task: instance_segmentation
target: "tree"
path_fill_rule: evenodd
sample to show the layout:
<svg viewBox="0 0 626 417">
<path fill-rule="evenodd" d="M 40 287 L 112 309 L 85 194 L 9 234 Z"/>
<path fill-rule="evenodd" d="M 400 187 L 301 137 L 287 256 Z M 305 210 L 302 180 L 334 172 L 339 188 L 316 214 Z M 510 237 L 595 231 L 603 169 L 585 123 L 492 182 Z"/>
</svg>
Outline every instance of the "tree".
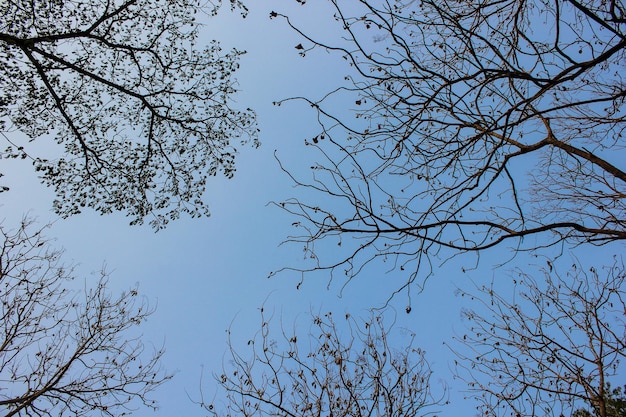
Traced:
<svg viewBox="0 0 626 417">
<path fill-rule="evenodd" d="M 0 412 L 3 416 L 84 416 L 91 415 L 114 416 L 126 415 L 138 406 L 156 407 L 156 403 L 149 398 L 149 393 L 171 377 L 162 371 L 160 365 L 163 349 L 151 352 L 142 342 L 135 329 L 154 311 L 139 297 L 135 288 L 114 297 L 107 289 L 107 274 L 103 271 L 95 286 L 87 285 L 84 291 L 72 291 L 74 276 L 71 268 L 60 263 L 62 252 L 53 248 L 43 235 L 42 230 L 34 231 L 31 222 L 26 221 L 14 232 L 1 227 L 0 266 Z"/>
<path fill-rule="evenodd" d="M 457 350 L 459 376 L 468 381 L 471 395 L 479 401 L 480 414 L 488 416 L 559 416 L 563 415 L 613 417 L 624 415 L 624 403 L 620 388 L 611 390 L 611 382 L 623 377 L 624 368 L 621 362 L 626 355 L 626 322 L 623 315 L 626 310 L 626 268 L 618 262 L 602 270 L 591 268 L 586 271 L 577 263 L 563 277 L 551 266 L 544 274 L 545 281 L 534 279 L 521 270 L 514 279 L 515 287 L 511 297 L 503 295 L 491 286 L 482 286 L 476 295 L 462 291 L 461 296 L 470 297 L 480 304 L 479 308 L 465 311 L 464 315 L 470 323 L 467 333 L 457 340 L 468 349 Z"/>
<path fill-rule="evenodd" d="M 198 47 L 199 24 L 196 19 L 205 9 L 193 0 L 174 1 L 166 0 L 62 1 L 16 0 L 0 4 L 0 132 L 10 144 L 2 153 L 2 157 L 30 159 L 43 182 L 56 190 L 54 209 L 63 216 L 69 216 L 89 207 L 101 213 L 124 212 L 136 223 L 142 223 L 147 216 L 157 230 L 186 212 L 193 217 L 209 213 L 202 199 L 208 177 L 222 173 L 229 178 L 234 174 L 236 149 L 231 143 L 235 137 L 258 146 L 255 116 L 251 109 L 241 111 L 230 108 L 236 84 L 233 75 L 243 52 L 235 49 L 225 53 L 215 40 L 202 50 Z M 28 143 L 14 138 L 5 131 L 18 130 L 29 138 Z M 207 11 L 214 15 L 222 1 L 218 1 Z M 231 5 L 246 10 L 239 1 L 230 1 Z M 46 145 L 52 137 L 59 147 Z M 35 141 L 42 146 L 30 145 Z"/>
<path fill-rule="evenodd" d="M 330 314 L 312 317 L 312 329 L 308 336 L 283 332 L 275 340 L 270 332 L 271 320 L 267 320 L 261 308 L 262 326 L 258 334 L 248 342 L 250 353 L 238 351 L 230 340 L 230 366 L 216 379 L 226 394 L 225 415 L 260 416 L 355 416 L 359 417 L 383 415 L 390 416 L 434 415 L 436 407 L 443 404 L 443 397 L 433 396 L 430 384 L 431 372 L 423 350 L 413 347 L 413 333 L 401 349 L 394 349 L 389 341 L 391 327 L 386 327 L 382 315 L 373 315 L 369 320 L 360 322 L 346 314 L 346 327 L 337 324 Z M 202 404 L 215 415 L 221 414 L 217 404 L 207 404 L 203 399 Z"/>
<path fill-rule="evenodd" d="M 479 255 L 492 247 L 509 246 L 516 251 L 543 248 L 554 245 L 605 244 L 626 239 L 626 181 L 624 141 L 626 90 L 622 74 L 626 72 L 626 5 L 620 1 L 569 0 L 452 1 L 423 0 L 357 1 L 328 0 L 335 22 L 344 37 L 325 40 L 318 34 L 302 31 L 295 19 L 273 11 L 271 17 L 282 18 L 302 37 L 299 53 L 305 57 L 321 49 L 346 60 L 346 82 L 319 98 L 291 98 L 307 102 L 318 115 L 320 133 L 304 143 L 319 150 L 310 181 L 283 162 L 283 168 L 306 193 L 276 204 L 295 216 L 300 232 L 287 239 L 304 245 L 312 266 L 295 268 L 300 271 L 326 270 L 353 278 L 374 259 L 381 259 L 407 274 L 407 284 L 429 274 L 432 258 L 445 259 L 464 252 Z"/>
<path fill-rule="evenodd" d="M 608 383 L 605 390 L 606 394 L 605 402 L 606 408 L 606 415 L 612 417 L 621 417 L 626 416 L 626 398 L 624 395 L 623 387 L 612 388 Z M 573 417 L 600 417 L 599 410 L 592 405 L 593 413 L 585 409 L 578 409 L 573 415 Z"/>
</svg>

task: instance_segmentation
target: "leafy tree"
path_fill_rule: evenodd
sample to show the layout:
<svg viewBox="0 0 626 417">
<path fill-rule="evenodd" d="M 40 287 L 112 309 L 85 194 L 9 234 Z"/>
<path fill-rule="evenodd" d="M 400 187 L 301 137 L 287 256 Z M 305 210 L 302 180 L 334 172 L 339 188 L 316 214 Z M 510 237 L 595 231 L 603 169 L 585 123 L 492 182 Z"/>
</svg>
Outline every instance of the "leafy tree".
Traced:
<svg viewBox="0 0 626 417">
<path fill-rule="evenodd" d="M 0 131 L 9 145 L 0 155 L 4 157 L 30 159 L 43 182 L 56 190 L 54 208 L 60 215 L 69 216 L 89 207 L 101 213 L 124 212 L 137 224 L 149 217 L 154 228 L 161 228 L 184 212 L 192 216 L 207 215 L 208 210 L 202 199 L 208 177 L 222 173 L 228 178 L 234 174 L 236 149 L 231 143 L 234 138 L 257 145 L 255 114 L 250 109 L 236 110 L 231 108 L 235 85 L 233 75 L 243 51 L 224 52 L 215 40 L 203 49 L 198 47 L 199 23 L 195 20 L 206 9 L 195 0 L 121 0 L 105 1 L 13 0 L 0 3 Z M 28 143 L 13 137 L 10 132 L 16 130 L 28 136 Z M 231 1 L 231 6 L 246 10 L 239 1 Z M 220 0 L 207 11 L 214 14 L 219 6 Z M 53 137 L 58 147 L 47 145 Z"/>
<path fill-rule="evenodd" d="M 611 382 L 623 376 L 624 369 L 621 363 L 626 355 L 626 322 L 623 315 L 626 310 L 626 271 L 622 264 L 617 263 L 602 270 L 591 268 L 586 271 L 577 263 L 563 277 L 552 266 L 544 272 L 544 280 L 535 280 L 521 270 L 514 279 L 515 288 L 511 297 L 503 295 L 492 286 L 481 286 L 476 294 L 461 292 L 463 296 L 473 298 L 481 306 L 463 313 L 470 323 L 467 333 L 457 339 L 468 349 L 458 350 L 458 375 L 469 383 L 471 395 L 478 400 L 480 414 L 487 416 L 559 416 L 563 415 L 611 417 L 624 416 L 625 403 L 620 389 L 611 390 Z M 592 411 L 585 410 L 588 405 Z"/>
<path fill-rule="evenodd" d="M 308 336 L 283 331 L 274 338 L 271 331 L 271 320 L 266 318 L 261 308 L 262 323 L 260 332 L 248 342 L 249 352 L 240 351 L 230 340 L 229 367 L 216 379 L 226 393 L 226 416 L 358 416 L 413 416 L 434 414 L 436 408 L 444 403 L 443 398 L 434 396 L 430 384 L 431 372 L 423 350 L 413 347 L 413 334 L 402 348 L 394 349 L 389 342 L 391 327 L 386 327 L 382 316 L 374 315 L 367 321 L 359 321 L 346 314 L 346 327 L 336 323 L 330 313 L 312 317 L 312 327 Z M 221 415 L 218 404 L 208 404 L 203 400 L 202 404 L 215 415 Z"/>
<path fill-rule="evenodd" d="M 134 289 L 114 297 L 107 289 L 107 274 L 103 271 L 97 284 L 82 291 L 72 291 L 74 276 L 71 268 L 61 263 L 62 252 L 53 248 L 42 234 L 42 230 L 34 231 L 31 223 L 26 221 L 15 231 L 0 228 L 0 333 L 0 414 L 4 416 L 83 416 L 92 415 L 115 416 L 125 415 L 141 405 L 156 409 L 156 403 L 149 398 L 149 393 L 171 377 L 159 368 L 163 350 L 151 352 L 144 346 L 135 330 L 153 311 Z"/>
<path fill-rule="evenodd" d="M 624 393 L 623 387 L 619 387 L 612 389 L 608 383 L 605 389 L 606 396 L 605 400 L 606 410 L 606 416 L 613 417 L 622 417 L 626 416 L 626 397 Z M 573 417 L 600 417 L 599 410 L 592 404 L 593 413 L 585 409 L 577 410 L 573 415 Z"/>
<path fill-rule="evenodd" d="M 319 134 L 304 143 L 318 150 L 310 181 L 283 163 L 297 185 L 308 193 L 277 204 L 297 217 L 294 223 L 301 231 L 288 239 L 303 244 L 311 265 L 295 268 L 300 271 L 327 270 L 353 279 L 374 259 L 387 261 L 392 269 L 404 270 L 409 284 L 431 272 L 431 261 L 469 252 L 478 256 L 487 249 L 504 245 L 521 251 L 565 244 L 605 244 L 626 239 L 626 182 L 624 141 L 626 89 L 623 76 L 626 71 L 626 6 L 622 1 L 568 0 L 441 1 L 435 0 L 348 1 L 328 0 L 335 23 L 344 36 L 331 38 L 300 29 L 296 17 L 272 12 L 271 17 L 284 19 L 301 37 L 297 49 L 303 57 L 323 50 L 343 59 L 346 64 L 345 82 L 320 98 L 293 98 L 307 102 L 317 113 L 320 126 Z M 323 30 L 332 33 L 331 18 Z"/>
</svg>

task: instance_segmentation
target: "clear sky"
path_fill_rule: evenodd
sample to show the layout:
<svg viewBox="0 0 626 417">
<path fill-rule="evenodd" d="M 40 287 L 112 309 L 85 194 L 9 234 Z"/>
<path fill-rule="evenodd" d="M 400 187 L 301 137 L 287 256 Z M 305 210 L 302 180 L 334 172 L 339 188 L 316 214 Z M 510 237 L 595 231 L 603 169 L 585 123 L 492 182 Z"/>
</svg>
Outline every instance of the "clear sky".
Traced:
<svg viewBox="0 0 626 417">
<path fill-rule="evenodd" d="M 10 161 L 6 179 L 13 190 L 0 196 L 0 216 L 5 218 L 5 225 L 14 225 L 26 211 L 43 223 L 54 221 L 48 233 L 66 250 L 66 259 L 81 264 L 77 270 L 87 278 L 105 263 L 111 272 L 111 290 L 117 291 L 139 283 L 140 292 L 158 308 L 151 319 L 142 326 L 145 341 L 166 347 L 164 366 L 177 375 L 155 394 L 161 405 L 158 416 L 190 416 L 206 414 L 188 398 L 198 398 L 200 376 L 203 369 L 205 396 L 215 392 L 211 374 L 220 372 L 226 348 L 226 330 L 230 325 L 243 340 L 255 333 L 259 325 L 258 308 L 263 305 L 277 312 L 287 324 L 311 311 L 333 311 L 367 315 L 367 309 L 382 306 L 404 278 L 400 271 L 386 273 L 385 265 L 376 266 L 341 291 L 342 281 L 329 284 L 326 276 L 313 275 L 297 290 L 298 274 L 286 273 L 267 279 L 270 272 L 286 265 L 297 265 L 302 259 L 301 248 L 280 244 L 292 231 L 290 217 L 267 203 L 290 197 L 295 193 L 289 178 L 280 171 L 274 157 L 275 150 L 282 161 L 306 174 L 312 156 L 303 141 L 318 132 L 314 113 L 302 103 L 296 103 L 275 107 L 273 101 L 292 96 L 316 96 L 338 85 L 344 77 L 343 63 L 335 57 L 318 50 L 301 59 L 294 46 L 303 41 L 282 21 L 268 19 L 271 10 L 294 16 L 295 20 L 323 34 L 330 17 L 320 2 L 300 7 L 294 0 L 247 1 L 251 14 L 245 19 L 224 9 L 217 18 L 207 19 L 203 36 L 220 40 L 225 48 L 235 47 L 249 51 L 241 60 L 237 105 L 257 111 L 262 145 L 258 150 L 241 146 L 235 179 L 214 178 L 206 195 L 212 214 L 209 218 L 193 219 L 183 218 L 170 224 L 167 229 L 155 234 L 149 226 L 130 227 L 126 218 L 117 214 L 102 217 L 89 212 L 65 220 L 57 219 L 51 211 L 52 193 L 38 183 L 29 165 Z M 493 270 L 490 266 L 503 256 L 495 251 L 481 260 L 481 269 L 462 274 L 461 267 L 473 264 L 473 258 L 457 259 L 437 269 L 421 295 L 414 290 L 411 315 L 403 313 L 408 299 L 402 293 L 389 302 L 398 314 L 398 326 L 404 326 L 418 333 L 417 343 L 423 346 L 437 373 L 434 377 L 451 384 L 449 361 L 451 356 L 442 343 L 464 328 L 460 318 L 461 301 L 454 294 L 455 286 L 469 284 L 468 278 L 482 283 L 507 272 L 503 269 Z M 458 402 L 443 415 L 473 415 L 471 405 L 462 401 L 462 393 L 452 397 Z M 156 415 L 147 411 L 135 415 Z"/>
</svg>

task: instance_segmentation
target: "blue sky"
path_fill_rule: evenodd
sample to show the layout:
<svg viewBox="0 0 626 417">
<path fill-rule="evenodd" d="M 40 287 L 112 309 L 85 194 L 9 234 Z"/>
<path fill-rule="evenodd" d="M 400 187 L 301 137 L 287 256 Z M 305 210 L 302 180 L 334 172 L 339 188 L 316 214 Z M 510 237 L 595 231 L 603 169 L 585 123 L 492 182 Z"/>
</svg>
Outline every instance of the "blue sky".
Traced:
<svg viewBox="0 0 626 417">
<path fill-rule="evenodd" d="M 149 226 L 129 227 L 127 219 L 118 214 L 103 217 L 89 212 L 64 220 L 56 218 L 51 210 L 52 193 L 39 184 L 28 165 L 9 160 L 6 181 L 13 186 L 11 192 L 0 196 L 0 213 L 8 226 L 14 224 L 27 212 L 42 223 L 53 222 L 48 234 L 66 249 L 66 260 L 80 263 L 77 270 L 87 278 L 105 264 L 112 273 L 110 282 L 113 292 L 139 283 L 140 292 L 158 309 L 142 328 L 145 340 L 166 347 L 165 367 L 177 376 L 154 394 L 162 406 L 157 413 L 139 412 L 135 415 L 205 415 L 188 397 L 197 398 L 201 371 L 204 370 L 204 390 L 207 395 L 215 390 L 211 374 L 221 370 L 226 344 L 226 330 L 231 324 L 242 339 L 254 334 L 259 325 L 258 308 L 264 304 L 278 313 L 287 324 L 311 311 L 332 311 L 366 315 L 369 308 L 382 306 L 404 278 L 399 271 L 387 274 L 385 265 L 376 266 L 343 289 L 340 280 L 330 283 L 324 275 L 311 275 L 297 291 L 299 275 L 287 272 L 268 279 L 269 272 L 287 265 L 297 265 L 302 259 L 301 248 L 288 245 L 278 246 L 292 230 L 292 219 L 268 202 L 288 198 L 296 192 L 274 159 L 275 150 L 282 161 L 304 174 L 314 157 L 303 141 L 317 134 L 314 112 L 301 102 L 275 107 L 271 102 L 292 96 L 316 96 L 336 86 L 343 79 L 344 71 L 341 61 L 319 50 L 301 59 L 294 47 L 302 41 L 281 20 L 269 20 L 270 10 L 280 11 L 322 33 L 328 17 L 321 1 L 301 8 L 296 2 L 269 0 L 247 3 L 251 14 L 245 19 L 224 9 L 218 17 L 207 20 L 204 35 L 221 41 L 225 48 L 235 47 L 249 51 L 240 61 L 238 106 L 253 108 L 258 114 L 261 148 L 241 147 L 235 179 L 214 178 L 205 197 L 212 214 L 210 218 L 192 219 L 182 218 L 155 234 Z M 460 257 L 437 269 L 420 295 L 414 288 L 411 315 L 403 314 L 408 300 L 403 293 L 391 300 L 390 305 L 398 314 L 398 326 L 410 328 L 418 334 L 417 343 L 425 348 L 436 373 L 434 381 L 441 379 L 451 384 L 448 361 L 452 357 L 442 343 L 464 328 L 460 320 L 461 301 L 454 294 L 455 286 L 468 284 L 468 278 L 482 282 L 505 274 L 505 269 L 493 270 L 490 265 L 502 259 L 503 252 L 493 251 L 481 259 L 481 268 L 463 275 L 460 267 L 474 264 L 472 257 Z M 444 414 L 457 415 L 463 409 L 468 416 L 473 414 L 460 394 L 453 397 L 458 403 Z M 529 261 L 521 254 L 516 260 L 523 264 Z"/>
</svg>

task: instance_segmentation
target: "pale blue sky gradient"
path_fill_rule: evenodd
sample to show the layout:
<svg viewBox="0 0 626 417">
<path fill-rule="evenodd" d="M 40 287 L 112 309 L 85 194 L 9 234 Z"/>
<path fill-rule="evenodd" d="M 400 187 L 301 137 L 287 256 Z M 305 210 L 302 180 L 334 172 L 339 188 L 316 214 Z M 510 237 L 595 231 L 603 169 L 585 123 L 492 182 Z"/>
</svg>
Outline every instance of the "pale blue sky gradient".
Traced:
<svg viewBox="0 0 626 417">
<path fill-rule="evenodd" d="M 156 415 L 148 411 L 136 412 L 136 416 L 199 416 L 207 414 L 187 397 L 198 398 L 200 375 L 203 368 L 205 395 L 211 396 L 215 389 L 211 373 L 221 371 L 226 345 L 226 330 L 232 323 L 236 334 L 243 340 L 255 333 L 259 325 L 258 308 L 263 304 L 274 311 L 287 324 L 311 311 L 332 311 L 366 316 L 369 308 L 382 306 L 405 278 L 400 271 L 387 273 L 387 265 L 374 266 L 340 291 L 344 282 L 336 281 L 329 286 L 327 276 L 313 275 L 296 291 L 299 274 L 289 272 L 267 279 L 270 272 L 286 265 L 297 265 L 302 259 L 301 248 L 290 245 L 278 246 L 292 231 L 290 217 L 267 203 L 291 197 L 295 191 L 288 177 L 281 172 L 274 158 L 275 150 L 284 163 L 305 176 L 315 156 L 311 148 L 304 146 L 304 140 L 318 133 L 314 112 L 301 102 L 275 107 L 271 102 L 292 96 L 317 96 L 341 83 L 345 74 L 342 60 L 318 50 L 301 59 L 294 47 L 302 41 L 283 21 L 269 19 L 270 11 L 275 10 L 294 17 L 296 21 L 324 35 L 325 23 L 332 18 L 321 2 L 310 2 L 303 8 L 294 1 L 249 1 L 250 15 L 245 19 L 224 9 L 218 17 L 206 21 L 205 37 L 219 39 L 225 48 L 235 47 L 249 51 L 241 60 L 237 106 L 257 110 L 262 146 L 256 150 L 249 146 L 239 147 L 238 168 L 233 181 L 218 177 L 211 181 L 205 198 L 211 209 L 212 217 L 197 219 L 183 218 L 170 224 L 167 229 L 155 234 L 149 226 L 129 227 L 127 219 L 118 214 L 103 217 L 89 212 L 64 220 L 56 218 L 51 211 L 52 193 L 39 184 L 27 161 L 2 161 L 11 192 L 0 195 L 0 216 L 5 218 L 5 225 L 15 225 L 26 211 L 41 223 L 54 222 L 48 233 L 66 250 L 66 260 L 80 263 L 77 271 L 86 277 L 106 264 L 111 273 L 110 290 L 117 291 L 138 283 L 140 291 L 158 310 L 142 327 L 145 340 L 166 347 L 164 366 L 177 375 L 154 395 L 162 405 Z M 462 333 L 464 324 L 460 320 L 461 300 L 453 294 L 457 285 L 489 281 L 498 275 L 506 278 L 506 269 L 492 270 L 491 265 L 505 258 L 505 251 L 491 251 L 482 256 L 480 269 L 463 274 L 460 268 L 474 265 L 475 258 L 462 256 L 437 269 L 421 294 L 413 287 L 411 315 L 403 313 L 408 301 L 404 293 L 389 302 L 398 315 L 398 326 L 409 328 L 417 333 L 416 344 L 424 347 L 436 373 L 433 382 L 441 380 L 458 389 L 451 380 L 449 362 L 452 356 L 442 343 L 455 333 Z M 451 396 L 454 403 L 442 415 L 474 415 L 473 406 L 456 393 Z M 525 255 L 519 255 L 517 264 L 530 262 Z"/>
</svg>

